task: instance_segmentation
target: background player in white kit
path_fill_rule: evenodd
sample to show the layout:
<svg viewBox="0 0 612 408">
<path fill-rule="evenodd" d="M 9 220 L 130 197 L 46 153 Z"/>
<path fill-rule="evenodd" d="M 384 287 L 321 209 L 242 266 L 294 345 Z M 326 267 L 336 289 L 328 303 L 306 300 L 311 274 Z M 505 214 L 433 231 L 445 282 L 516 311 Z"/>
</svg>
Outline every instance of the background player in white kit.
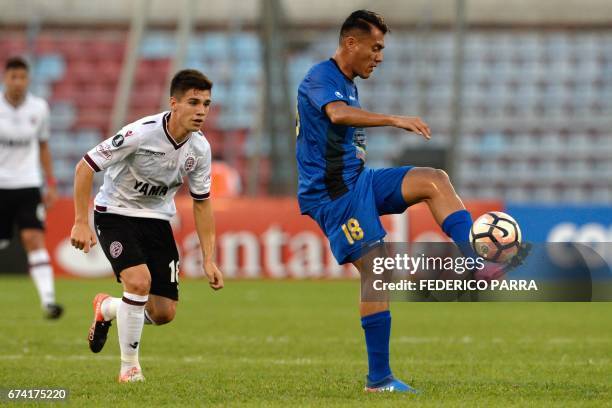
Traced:
<svg viewBox="0 0 612 408">
<path fill-rule="evenodd" d="M 57 200 L 56 181 L 53 176 L 51 155 L 48 145 L 49 133 L 49 108 L 46 101 L 27 92 L 29 81 L 29 67 L 23 58 L 16 57 L 8 59 L 5 65 L 3 94 L 0 100 L 0 249 L 7 247 L 12 239 L 15 223 L 19 230 L 22 244 L 27 254 L 30 275 L 35 283 L 46 318 L 56 319 L 62 314 L 62 307 L 55 303 L 54 278 L 49 256 L 45 244 L 44 230 L 45 206 L 50 207 Z M 44 197 L 44 205 L 41 201 L 41 188 L 43 184 L 41 165 L 46 177 L 47 186 Z"/>
<path fill-rule="evenodd" d="M 113 298 L 106 294 L 98 294 L 94 299 L 94 321 L 89 332 L 89 344 L 92 352 L 98 352 L 103 348 L 112 319 L 117 319 L 121 358 L 120 382 L 144 381 L 138 358 L 138 353 L 143 324 L 165 324 L 174 319 L 178 297 L 179 258 L 169 221 L 175 213 L 174 195 L 187 176 L 193 203 L 195 224 L 201 245 L 205 271 L 212 289 L 217 290 L 223 288 L 223 276 L 214 262 L 215 231 L 213 214 L 209 197 L 210 188 L 211 156 L 210 145 L 199 130 L 210 109 L 212 82 L 197 70 L 182 70 L 173 77 L 170 90 L 170 111 L 147 117 L 125 126 L 119 133 L 90 150 L 77 165 L 74 187 L 75 221 L 71 234 L 72 245 L 87 252 L 97 242 L 88 222 L 88 206 L 94 172 L 105 170 L 104 183 L 95 199 L 94 225 L 103 250 L 124 290 L 122 298 Z"/>
</svg>

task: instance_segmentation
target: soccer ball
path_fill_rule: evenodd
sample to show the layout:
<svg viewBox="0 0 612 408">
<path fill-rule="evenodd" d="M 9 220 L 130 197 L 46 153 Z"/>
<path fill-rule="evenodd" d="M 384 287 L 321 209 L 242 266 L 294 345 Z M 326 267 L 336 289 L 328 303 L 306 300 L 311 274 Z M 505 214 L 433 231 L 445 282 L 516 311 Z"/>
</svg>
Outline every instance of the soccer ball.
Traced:
<svg viewBox="0 0 612 408">
<path fill-rule="evenodd" d="M 475 252 L 487 261 L 499 263 L 509 263 L 514 256 L 518 253 L 521 242 L 521 231 L 517 222 L 509 215 L 502 212 L 493 211 L 482 215 L 473 224 L 470 233 L 470 242 Z"/>
</svg>

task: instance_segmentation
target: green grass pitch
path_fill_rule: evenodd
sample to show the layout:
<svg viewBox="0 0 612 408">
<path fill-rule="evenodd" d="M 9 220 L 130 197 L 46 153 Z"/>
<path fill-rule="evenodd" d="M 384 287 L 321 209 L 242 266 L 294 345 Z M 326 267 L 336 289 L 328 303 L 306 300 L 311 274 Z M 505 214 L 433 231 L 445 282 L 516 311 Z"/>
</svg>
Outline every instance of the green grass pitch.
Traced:
<svg viewBox="0 0 612 408">
<path fill-rule="evenodd" d="M 66 313 L 60 321 L 43 321 L 31 280 L 20 277 L 0 277 L 0 388 L 63 387 L 70 389 L 69 405 L 78 406 L 331 406 L 612 406 L 612 303 L 394 303 L 391 351 L 394 374 L 422 391 L 420 396 L 363 393 L 366 364 L 363 337 L 357 313 L 358 282 L 230 281 L 222 292 L 213 293 L 203 281 L 186 281 L 181 284 L 181 300 L 175 322 L 161 327 L 145 326 L 141 347 L 141 364 L 148 382 L 141 384 L 116 384 L 119 362 L 116 326 L 112 326 L 106 348 L 96 356 L 87 349 L 86 333 L 92 317 L 91 298 L 101 290 L 119 296 L 122 288 L 111 279 L 89 281 L 57 280 L 58 299 L 66 306 Z"/>
</svg>

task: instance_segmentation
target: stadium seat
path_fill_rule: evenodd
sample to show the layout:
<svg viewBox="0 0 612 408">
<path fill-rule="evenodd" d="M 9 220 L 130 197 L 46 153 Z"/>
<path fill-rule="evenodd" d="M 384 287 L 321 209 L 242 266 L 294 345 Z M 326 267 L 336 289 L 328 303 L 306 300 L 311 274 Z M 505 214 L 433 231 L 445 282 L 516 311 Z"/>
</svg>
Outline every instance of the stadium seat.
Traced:
<svg viewBox="0 0 612 408">
<path fill-rule="evenodd" d="M 470 194 L 522 201 L 537 196 L 540 200 L 573 199 L 583 202 L 598 199 L 610 200 L 610 188 L 604 188 L 611 177 L 612 134 L 608 124 L 612 105 L 612 33 L 600 31 L 525 28 L 520 30 L 468 30 L 464 49 L 462 114 L 463 134 L 459 141 L 463 159 L 459 163 L 460 182 L 457 188 Z M 34 66 L 33 88 L 44 96 L 48 94 L 53 114 L 51 125 L 55 132 L 79 132 L 93 129 L 97 139 L 107 134 L 111 110 L 120 74 L 127 32 L 121 29 L 99 27 L 75 30 L 43 29 L 37 37 L 34 50 L 38 58 Z M 385 61 L 369 81 L 357 80 L 363 107 L 376 111 L 423 116 L 435 133 L 430 145 L 448 146 L 448 130 L 452 126 L 453 36 L 450 31 L 438 30 L 425 33 L 401 27 L 388 37 Z M 202 70 L 214 80 L 213 107 L 204 128 L 212 144 L 230 157 L 228 164 L 243 163 L 235 166 L 244 179 L 248 152 L 248 134 L 257 122 L 263 81 L 262 44 L 255 31 L 196 31 L 189 45 L 185 66 Z M 174 32 L 157 28 L 144 36 L 128 117 L 132 120 L 156 111 L 165 88 L 170 62 L 175 50 Z M 295 98 L 297 86 L 310 66 L 329 57 L 334 51 L 337 37 L 335 30 L 323 30 L 306 47 L 291 51 L 288 68 L 291 97 Z M 368 158 L 369 165 L 388 166 L 395 160 L 399 146 L 419 147 L 422 141 L 393 130 L 371 131 Z M 12 30 L 0 39 L 0 56 L 23 54 L 27 50 L 24 31 Z M 554 189 L 541 187 L 545 183 L 559 183 Z M 509 170 L 518 176 L 504 181 Z M 569 177 L 574 185 L 562 185 Z M 531 178 L 538 182 L 529 184 L 525 178 Z M 69 161 L 74 153 L 64 152 Z M 88 99 L 95 100 L 95 110 Z M 90 145 L 91 140 L 78 136 Z M 484 171 L 491 177 L 481 178 Z"/>
</svg>

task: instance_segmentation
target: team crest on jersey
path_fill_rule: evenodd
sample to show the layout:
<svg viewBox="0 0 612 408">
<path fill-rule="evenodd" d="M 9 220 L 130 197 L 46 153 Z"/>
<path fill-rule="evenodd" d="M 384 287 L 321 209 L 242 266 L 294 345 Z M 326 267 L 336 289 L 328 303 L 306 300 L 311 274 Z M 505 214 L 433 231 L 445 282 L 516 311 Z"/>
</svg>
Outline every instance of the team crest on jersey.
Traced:
<svg viewBox="0 0 612 408">
<path fill-rule="evenodd" d="M 113 241 L 110 246 L 110 253 L 113 259 L 114 258 L 118 258 L 121 254 L 123 250 L 123 248 L 122 244 L 118 241 Z"/>
<path fill-rule="evenodd" d="M 99 144 L 96 148 L 97 152 L 106 160 L 110 160 L 112 157 L 112 153 L 110 150 L 110 146 L 105 143 L 101 143 L 103 144 Z"/>
<path fill-rule="evenodd" d="M 187 157 L 184 164 L 184 168 L 186 172 L 188 172 L 192 171 L 195 167 L 196 161 L 194 157 L 190 155 L 190 156 Z"/>
<path fill-rule="evenodd" d="M 115 147 L 119 147 L 123 144 L 124 140 L 124 136 L 120 134 L 115 135 L 112 140 L 112 145 Z"/>
</svg>

